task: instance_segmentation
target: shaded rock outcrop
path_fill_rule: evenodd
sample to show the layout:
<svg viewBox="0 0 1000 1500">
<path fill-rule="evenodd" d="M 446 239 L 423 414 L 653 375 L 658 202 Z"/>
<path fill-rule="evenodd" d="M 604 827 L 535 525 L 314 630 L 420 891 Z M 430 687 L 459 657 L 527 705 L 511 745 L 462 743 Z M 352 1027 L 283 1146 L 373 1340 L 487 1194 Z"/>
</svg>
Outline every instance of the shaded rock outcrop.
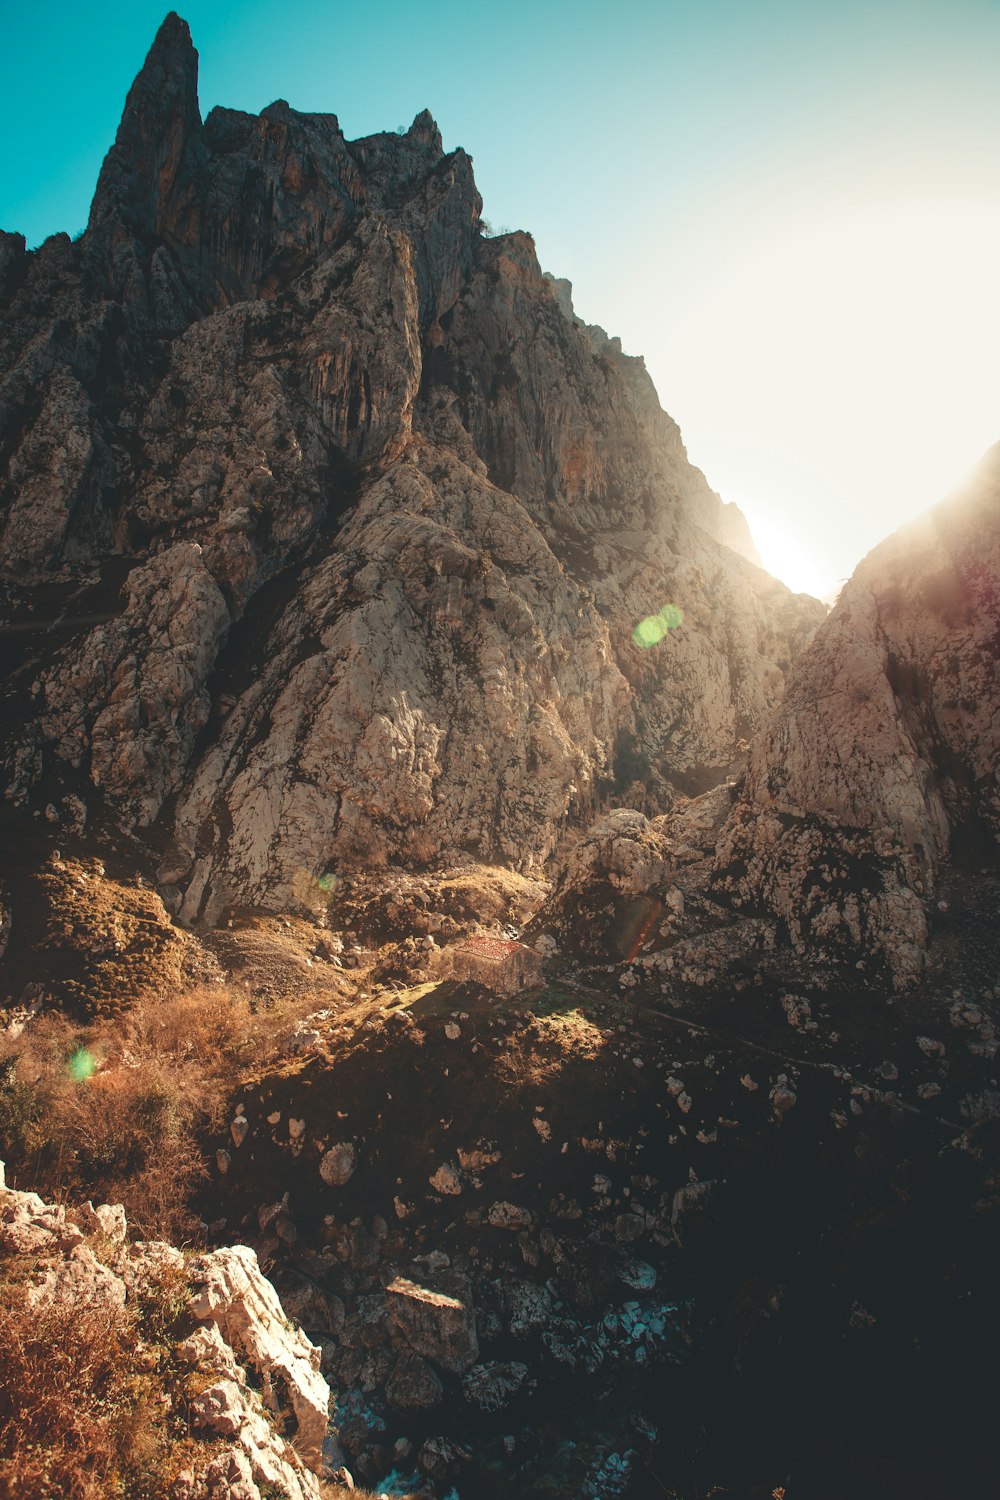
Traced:
<svg viewBox="0 0 1000 1500">
<path fill-rule="evenodd" d="M 406 132 L 346 141 L 334 115 L 301 114 L 279 100 L 257 117 L 217 108 L 202 123 L 197 104 L 197 59 L 183 21 L 169 16 L 135 82 L 82 239 L 56 236 L 31 253 L 14 234 L 3 238 L 0 387 L 0 604 L 18 639 L 5 681 L 7 797 L 30 810 L 45 783 L 64 781 L 152 841 L 185 920 L 212 920 L 229 901 L 282 906 L 330 868 L 443 861 L 462 854 L 530 869 L 615 794 L 656 812 L 720 779 L 781 698 L 785 670 L 824 614 L 820 604 L 789 592 L 757 568 L 745 524 L 695 470 L 640 361 L 573 315 L 568 286 L 542 274 L 528 234 L 485 238 L 469 156 L 447 152 L 426 112 Z M 670 629 L 634 635 L 669 606 Z"/>
<path fill-rule="evenodd" d="M 386 1288 L 387 1311 L 391 1328 L 401 1343 L 420 1355 L 424 1355 L 446 1370 L 464 1372 L 478 1360 L 479 1350 L 469 1284 L 458 1277 L 453 1278 L 453 1285 L 431 1289 L 421 1286 L 403 1277 L 396 1277 Z"/>
<path fill-rule="evenodd" d="M 556 945 L 562 954 L 602 964 L 618 974 L 618 988 L 628 990 L 644 982 L 672 995 L 693 985 L 701 988 L 726 975 L 771 962 L 777 948 L 779 922 L 772 916 L 737 912 L 725 893 L 715 889 L 714 851 L 738 796 L 735 783 L 724 783 L 697 798 L 680 798 L 670 813 L 650 818 L 634 810 L 616 809 L 599 819 L 575 846 L 563 866 L 550 897 L 543 902 L 526 929 L 527 940 Z"/>
</svg>

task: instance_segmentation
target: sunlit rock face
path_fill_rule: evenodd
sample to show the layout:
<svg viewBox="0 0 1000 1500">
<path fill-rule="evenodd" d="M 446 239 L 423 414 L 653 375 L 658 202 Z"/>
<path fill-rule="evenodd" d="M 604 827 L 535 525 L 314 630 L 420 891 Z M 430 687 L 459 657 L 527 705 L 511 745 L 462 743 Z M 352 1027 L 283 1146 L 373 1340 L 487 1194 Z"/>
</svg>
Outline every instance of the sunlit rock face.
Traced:
<svg viewBox="0 0 1000 1500">
<path fill-rule="evenodd" d="M 728 974 L 773 968 L 787 975 L 848 967 L 855 981 L 904 990 L 922 977 L 944 872 L 976 872 L 997 862 L 1000 813 L 1000 452 L 991 450 L 963 491 L 882 543 L 864 560 L 791 672 L 785 699 L 752 745 L 747 774 L 651 819 L 620 808 L 600 818 L 574 846 L 529 931 L 552 935 L 566 952 L 650 966 L 669 980 L 711 984 Z"/>
<path fill-rule="evenodd" d="M 860 565 L 832 613 L 793 668 L 786 699 L 753 749 L 746 786 L 718 841 L 714 878 L 742 907 L 764 906 L 783 920 L 792 944 L 816 957 L 854 951 L 884 962 L 898 986 L 919 975 L 938 871 L 944 861 L 991 863 L 997 858 L 1000 809 L 1000 447 L 992 449 L 964 490 L 876 548 Z"/>
<path fill-rule="evenodd" d="M 216 108 L 203 123 L 197 105 L 197 60 L 184 22 L 168 17 L 131 92 L 81 240 L 56 235 L 33 254 L 12 234 L 0 242 L 0 565 L 4 610 L 20 622 L 5 757 L 9 797 L 27 807 L 66 772 L 134 829 L 151 829 L 185 919 L 212 918 L 229 899 L 283 905 L 331 866 L 434 861 L 460 853 L 530 867 L 617 793 L 653 812 L 718 781 L 781 700 L 786 669 L 824 615 L 820 604 L 789 592 L 757 567 L 744 522 L 688 463 L 677 427 L 661 409 L 642 363 L 573 315 L 568 286 L 542 274 L 529 235 L 484 238 L 469 156 L 444 150 L 434 121 L 423 113 L 408 131 L 346 142 L 334 115 L 302 115 L 280 101 L 256 117 Z"/>
</svg>

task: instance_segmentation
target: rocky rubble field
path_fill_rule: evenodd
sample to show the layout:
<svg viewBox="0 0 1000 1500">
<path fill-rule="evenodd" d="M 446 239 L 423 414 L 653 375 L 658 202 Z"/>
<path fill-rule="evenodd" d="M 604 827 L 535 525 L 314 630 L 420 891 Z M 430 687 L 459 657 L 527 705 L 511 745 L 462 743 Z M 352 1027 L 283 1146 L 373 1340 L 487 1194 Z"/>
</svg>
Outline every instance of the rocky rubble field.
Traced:
<svg viewBox="0 0 1000 1500">
<path fill-rule="evenodd" d="M 987 1492 L 989 1421 L 978 1359 L 986 1360 L 996 1296 L 988 1256 L 997 1216 L 996 946 L 986 919 L 998 899 L 995 872 L 950 876 L 923 986 L 896 997 L 845 966 L 791 982 L 779 951 L 717 979 L 691 960 L 666 969 L 662 929 L 618 909 L 619 954 L 598 935 L 563 952 L 566 882 L 543 902 L 525 931 L 546 953 L 539 985 L 508 998 L 475 983 L 436 978 L 403 937 L 416 909 L 435 926 L 453 906 L 453 880 L 368 882 L 316 920 L 241 917 L 191 943 L 245 985 L 274 1020 L 273 990 L 319 970 L 267 1051 L 235 1051 L 218 1083 L 218 1109 L 198 1127 L 206 1177 L 190 1186 L 204 1256 L 258 1256 L 331 1392 L 320 1474 L 392 1495 L 692 1495 L 722 1484 L 737 1495 L 944 1494 L 958 1472 L 972 1494 Z M 461 880 L 498 922 L 496 875 L 467 867 Z M 377 975 L 401 950 L 414 962 L 409 984 Z M 919 1437 L 932 1415 L 950 1434 L 930 1455 Z M 15 1056 L 45 1019 L 44 1003 L 7 1047 Z M 714 795 L 687 810 L 688 828 L 711 825 Z M 107 1084 L 123 1064 L 110 1055 L 80 1087 Z M 619 820 L 643 848 L 643 819 L 630 812 Z M 834 1430 L 850 1430 L 852 1443 L 830 1453 Z"/>
<path fill-rule="evenodd" d="M 547 988 L 507 1004 L 474 987 L 420 987 L 320 1025 L 307 1057 L 253 1081 L 233 1102 L 223 1176 L 209 1201 L 228 1210 L 219 1235 L 248 1234 L 273 1271 L 286 1302 L 317 1342 L 338 1399 L 346 1464 L 376 1487 L 388 1464 L 414 1486 L 423 1474 L 472 1495 L 529 1494 L 690 1493 L 689 1467 L 742 1495 L 792 1483 L 801 1494 L 945 1493 L 947 1474 L 910 1467 L 921 1423 L 935 1404 L 939 1419 L 960 1422 L 970 1476 L 986 1459 L 971 1413 L 984 1413 L 973 1348 L 982 1355 L 994 1296 L 983 1256 L 995 1218 L 995 997 L 990 989 L 928 990 L 873 1016 L 869 987 L 804 986 L 792 994 L 765 980 L 735 992 L 693 984 L 668 996 L 627 964 L 584 970 L 553 958 Z M 831 1459 L 830 1431 L 848 1426 L 854 1446 Z M 442 1460 L 427 1467 L 428 1440 L 441 1441 Z"/>
</svg>

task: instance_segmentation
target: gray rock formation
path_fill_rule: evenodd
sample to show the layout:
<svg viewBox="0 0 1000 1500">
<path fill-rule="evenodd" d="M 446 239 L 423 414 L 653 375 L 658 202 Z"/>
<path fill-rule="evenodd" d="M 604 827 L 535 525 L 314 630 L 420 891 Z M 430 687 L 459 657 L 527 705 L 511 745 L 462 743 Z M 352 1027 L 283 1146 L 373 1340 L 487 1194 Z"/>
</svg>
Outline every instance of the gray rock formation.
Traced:
<svg viewBox="0 0 1000 1500">
<path fill-rule="evenodd" d="M 1000 666 L 998 662 L 1000 615 L 1000 448 L 993 448 L 963 490 L 881 544 L 861 563 L 811 647 L 794 666 L 787 698 L 753 749 L 745 787 L 719 838 L 714 879 L 742 908 L 763 906 L 780 918 L 793 945 L 817 959 L 852 951 L 886 964 L 896 985 L 906 985 L 919 975 L 939 869 L 947 861 L 995 861 L 1000 830 Z"/>
<path fill-rule="evenodd" d="M 880 544 L 859 566 L 829 617 L 792 669 L 785 699 L 752 747 L 748 772 L 738 783 L 720 786 L 653 819 L 619 808 L 596 821 L 566 859 L 555 891 L 533 923 L 579 953 L 631 961 L 641 948 L 659 950 L 642 962 L 699 984 L 718 979 L 732 961 L 791 953 L 810 968 L 841 964 L 904 989 L 921 976 L 942 867 L 994 864 L 1000 830 L 1000 674 L 997 643 L 1000 624 L 1000 448 L 994 448 L 962 491 Z"/>
<path fill-rule="evenodd" d="M 132 828 L 152 828 L 184 920 L 211 920 L 229 900 L 287 906 L 330 867 L 436 862 L 462 853 L 531 868 L 616 792 L 655 809 L 718 780 L 780 700 L 785 669 L 824 614 L 817 602 L 794 596 L 756 567 L 746 525 L 692 467 L 640 361 L 574 317 L 567 285 L 542 275 L 528 234 L 483 238 L 470 158 L 447 152 L 426 112 L 406 132 L 346 141 L 334 115 L 302 115 L 280 101 L 256 117 L 217 108 L 200 121 L 196 59 L 184 22 L 168 16 L 132 89 L 81 240 L 56 236 L 30 254 L 16 234 L 3 237 L 0 357 L 0 600 L 22 646 L 7 679 L 6 794 L 30 808 L 48 780 L 69 777 Z"/>
</svg>

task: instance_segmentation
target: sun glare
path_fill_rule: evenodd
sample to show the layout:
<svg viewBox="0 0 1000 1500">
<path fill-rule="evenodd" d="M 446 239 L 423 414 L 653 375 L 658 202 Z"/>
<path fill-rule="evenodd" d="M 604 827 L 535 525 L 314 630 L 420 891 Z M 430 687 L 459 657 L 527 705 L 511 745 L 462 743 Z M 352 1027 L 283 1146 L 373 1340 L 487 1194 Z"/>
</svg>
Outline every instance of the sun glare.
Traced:
<svg viewBox="0 0 1000 1500">
<path fill-rule="evenodd" d="M 678 371 L 670 387 L 689 452 L 723 496 L 743 505 L 765 564 L 792 587 L 830 597 L 868 551 L 897 527 L 945 497 L 1000 435 L 1000 301 L 995 294 L 995 269 L 1000 260 L 1000 211 L 960 202 L 925 208 L 870 204 L 850 222 L 828 218 L 799 225 L 799 233 L 774 240 L 709 288 L 674 333 L 669 347 Z"/>
<path fill-rule="evenodd" d="M 753 537 L 764 567 L 796 593 L 805 593 L 831 603 L 839 589 L 839 582 L 823 570 L 785 529 L 751 506 L 742 507 L 747 515 Z"/>
</svg>

